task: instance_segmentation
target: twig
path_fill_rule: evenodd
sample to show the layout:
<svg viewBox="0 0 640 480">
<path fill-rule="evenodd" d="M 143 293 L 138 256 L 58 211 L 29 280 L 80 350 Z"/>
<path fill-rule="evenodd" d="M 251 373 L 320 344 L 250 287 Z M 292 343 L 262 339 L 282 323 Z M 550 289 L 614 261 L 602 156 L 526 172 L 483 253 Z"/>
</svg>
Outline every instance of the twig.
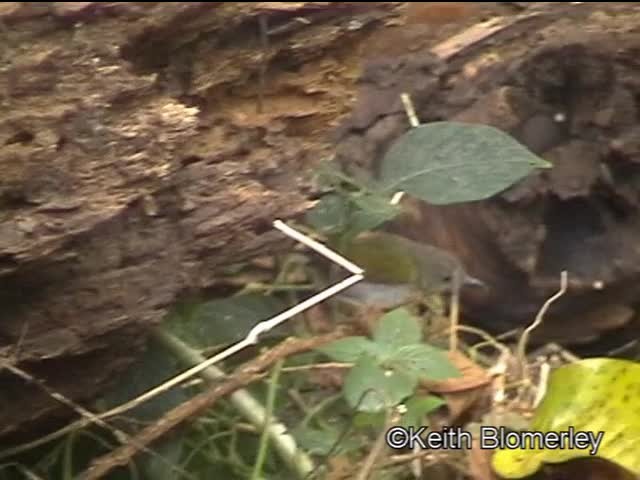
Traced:
<svg viewBox="0 0 640 480">
<path fill-rule="evenodd" d="M 278 361 L 289 356 L 311 350 L 342 337 L 342 331 L 309 339 L 301 339 L 289 338 L 274 348 L 266 352 L 247 364 L 236 374 L 229 377 L 227 381 L 197 395 L 188 401 L 167 412 L 163 417 L 154 424 L 144 429 L 132 438 L 136 442 L 121 447 L 93 461 L 88 469 L 78 477 L 83 480 L 98 480 L 115 468 L 129 462 L 140 450 L 139 445 L 147 445 L 161 437 L 187 420 L 196 418 L 210 408 L 221 398 L 247 385 L 256 380 L 266 376 L 265 370 Z"/>
<path fill-rule="evenodd" d="M 47 386 L 44 382 L 21 369 L 13 365 L 5 363 L 2 366 L 27 382 L 35 385 L 52 398 L 73 410 L 86 420 L 87 424 L 91 423 L 95 423 L 109 431 L 122 443 L 135 442 L 123 431 L 109 424 L 102 420 L 94 413 L 75 403 L 63 395 Z M 157 458 L 173 470 L 179 472 L 189 478 L 193 478 L 190 474 L 180 467 L 174 464 L 156 452 L 143 445 L 138 445 L 141 450 Z"/>
<path fill-rule="evenodd" d="M 394 409 L 393 413 L 387 411 L 385 424 L 382 429 L 356 477 L 355 480 L 367 480 L 371 475 L 379 458 L 383 454 L 386 444 L 386 436 L 389 429 L 399 421 L 399 415 Z"/>
<path fill-rule="evenodd" d="M 539 370 L 539 376 L 538 387 L 536 391 L 536 395 L 532 406 L 536 409 L 544 397 L 546 393 L 549 376 L 551 368 L 549 362 L 543 362 Z"/>
<path fill-rule="evenodd" d="M 458 348 L 459 304 L 460 302 L 460 293 L 462 277 L 462 272 L 460 269 L 456 269 L 453 274 L 450 311 L 450 329 L 449 348 L 451 352 L 456 352 Z"/>
<path fill-rule="evenodd" d="M 427 461 L 427 465 L 439 462 L 442 456 L 447 454 L 444 452 L 434 452 L 431 450 L 419 450 L 421 451 L 404 454 L 392 455 L 383 463 L 382 467 L 385 468 L 412 462 L 417 459 Z"/>
<path fill-rule="evenodd" d="M 506 385 L 506 375 L 508 368 L 508 361 L 511 356 L 511 352 L 507 351 L 501 353 L 497 362 L 490 368 L 488 373 L 493 377 L 493 388 L 492 401 L 493 405 L 500 405 L 504 403 L 506 397 L 505 393 Z"/>
<path fill-rule="evenodd" d="M 330 362 L 326 362 L 324 363 L 312 364 L 287 367 L 283 367 L 282 371 L 286 373 L 305 371 L 314 370 L 321 370 L 328 369 L 343 370 L 352 368 L 354 364 L 352 363 Z"/>
<path fill-rule="evenodd" d="M 92 422 L 112 432 L 120 442 L 125 443 L 128 439 L 127 434 L 109 425 L 92 412 L 75 403 L 63 395 L 52 389 L 43 382 L 16 366 L 5 363 L 1 366 L 31 384 L 35 385 L 56 401 L 70 408 L 81 416 L 86 418 Z"/>
<path fill-rule="evenodd" d="M 457 325 L 456 329 L 459 331 L 475 334 L 485 340 L 478 344 L 473 345 L 468 349 L 473 352 L 474 352 L 481 346 L 487 345 L 491 346 L 498 351 L 502 353 L 509 353 L 510 351 L 508 347 L 490 334 L 479 328 L 466 325 Z"/>
<path fill-rule="evenodd" d="M 517 345 L 517 358 L 520 370 L 524 379 L 528 381 L 529 379 L 528 369 L 526 367 L 526 349 L 528 345 L 529 338 L 531 334 L 537 327 L 541 325 L 544 319 L 544 316 L 552 304 L 566 293 L 568 282 L 568 275 L 566 271 L 561 271 L 561 285 L 559 290 L 545 302 L 535 318 L 534 322 L 525 329 Z"/>
<path fill-rule="evenodd" d="M 420 122 L 417 116 L 413 103 L 409 94 L 407 93 L 401 93 L 400 97 L 410 124 L 412 128 L 420 127 Z"/>
</svg>

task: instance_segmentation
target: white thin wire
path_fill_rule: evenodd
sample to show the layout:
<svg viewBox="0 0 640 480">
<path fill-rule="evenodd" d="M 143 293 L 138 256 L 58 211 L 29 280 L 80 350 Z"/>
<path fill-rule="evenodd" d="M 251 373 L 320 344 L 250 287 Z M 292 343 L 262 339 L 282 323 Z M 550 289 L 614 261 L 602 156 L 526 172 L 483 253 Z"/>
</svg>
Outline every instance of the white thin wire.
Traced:
<svg viewBox="0 0 640 480">
<path fill-rule="evenodd" d="M 351 273 L 356 274 L 363 274 L 364 270 L 354 264 L 319 242 L 290 227 L 280 220 L 275 220 L 273 223 L 274 227 L 286 234 L 286 235 L 311 248 L 335 263 L 341 266 Z"/>
</svg>

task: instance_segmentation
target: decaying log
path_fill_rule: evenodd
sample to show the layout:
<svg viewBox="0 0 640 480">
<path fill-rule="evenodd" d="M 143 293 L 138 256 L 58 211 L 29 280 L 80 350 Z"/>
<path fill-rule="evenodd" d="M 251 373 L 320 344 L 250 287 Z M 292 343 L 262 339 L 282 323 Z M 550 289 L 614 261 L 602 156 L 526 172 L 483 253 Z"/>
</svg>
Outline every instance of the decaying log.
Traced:
<svg viewBox="0 0 640 480">
<path fill-rule="evenodd" d="M 277 218 L 288 219 L 303 212 L 308 204 L 308 169 L 331 151 L 327 133 L 335 119 L 347 109 L 358 65 L 343 65 L 341 55 L 352 63 L 362 39 L 396 11 L 397 4 L 266 3 L 25 2 L 0 6 L 0 340 L 0 361 L 15 363 L 66 397 L 80 401 L 96 394 L 133 360 L 144 343 L 147 326 L 156 324 L 181 292 L 209 287 L 217 280 L 221 267 L 288 246 L 270 224 Z M 71 413 L 45 394 L 0 368 L 0 436 L 42 425 L 40 420 Z M 262 113 L 258 112 L 259 87 L 262 91 Z"/>
<path fill-rule="evenodd" d="M 640 131 L 637 125 L 640 108 L 640 29 L 636 26 L 640 11 L 635 4 L 540 4 L 517 19 L 491 21 L 432 49 L 430 54 L 419 52 L 377 60 L 365 70 L 355 109 L 339 130 L 337 157 L 347 171 L 360 175 L 373 172 L 391 143 L 410 127 L 398 95 L 403 91 L 410 94 L 421 122 L 447 119 L 492 125 L 512 134 L 524 144 L 553 163 L 554 168 L 539 172 L 490 200 L 469 204 L 439 207 L 417 204 L 412 219 L 395 223 L 395 229 L 411 237 L 445 247 L 460 256 L 471 274 L 491 285 L 487 292 L 471 291 L 465 297 L 465 317 L 494 332 L 530 324 L 544 300 L 558 289 L 562 269 L 569 272 L 570 290 L 553 308 L 537 338 L 577 342 L 591 340 L 602 332 L 631 322 L 640 292 L 640 198 L 637 185 Z"/>
</svg>

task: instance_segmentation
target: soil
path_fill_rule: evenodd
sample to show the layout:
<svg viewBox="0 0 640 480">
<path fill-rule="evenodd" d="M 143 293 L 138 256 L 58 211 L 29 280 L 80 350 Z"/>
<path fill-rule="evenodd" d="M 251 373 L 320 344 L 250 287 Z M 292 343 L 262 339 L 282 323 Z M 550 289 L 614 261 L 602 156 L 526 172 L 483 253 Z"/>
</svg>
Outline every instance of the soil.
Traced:
<svg viewBox="0 0 640 480">
<path fill-rule="evenodd" d="M 315 194 L 309 172 L 318 161 L 333 154 L 350 171 L 359 165 L 371 172 L 391 141 L 408 128 L 398 93 L 409 91 L 422 122 L 450 118 L 487 123 L 507 130 L 557 166 L 552 171 L 531 177 L 492 201 L 449 207 L 419 206 L 420 218 L 396 228 L 416 238 L 443 246 L 458 254 L 472 274 L 491 284 L 488 296 L 465 296 L 466 317 L 494 330 L 529 323 L 543 300 L 557 289 L 559 270 L 569 269 L 573 288 L 545 324 L 557 327 L 553 338 L 576 336 L 574 318 L 582 322 L 580 332 L 592 335 L 630 321 L 634 313 L 638 273 L 636 164 L 640 155 L 637 105 L 640 98 L 638 5 L 625 3 L 571 4 L 534 2 L 535 6 L 510 3 L 291 2 L 283 3 L 6 2 L 0 6 L 0 360 L 18 366 L 76 402 L 91 399 L 113 383 L 144 346 L 147 332 L 182 293 L 216 286 L 226 266 L 290 246 L 270 225 L 275 218 L 292 219 L 304 212 Z M 26 383 L 6 371 L 0 373 L 0 436 L 13 441 L 71 414 L 35 385 Z M 451 35 L 484 21 L 477 29 L 450 41 Z M 552 117 L 560 112 L 568 119 L 559 127 Z"/>
</svg>

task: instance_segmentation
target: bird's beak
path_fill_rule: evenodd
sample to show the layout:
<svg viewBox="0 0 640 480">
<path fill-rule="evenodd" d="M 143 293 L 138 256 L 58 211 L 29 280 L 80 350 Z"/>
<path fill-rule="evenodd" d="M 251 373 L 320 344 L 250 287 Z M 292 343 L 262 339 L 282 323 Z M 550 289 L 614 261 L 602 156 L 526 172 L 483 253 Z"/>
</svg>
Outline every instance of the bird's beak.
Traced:
<svg viewBox="0 0 640 480">
<path fill-rule="evenodd" d="M 489 288 L 488 287 L 486 283 L 478 279 L 467 274 L 465 274 L 462 280 L 461 286 L 480 287 L 485 289 Z"/>
</svg>

